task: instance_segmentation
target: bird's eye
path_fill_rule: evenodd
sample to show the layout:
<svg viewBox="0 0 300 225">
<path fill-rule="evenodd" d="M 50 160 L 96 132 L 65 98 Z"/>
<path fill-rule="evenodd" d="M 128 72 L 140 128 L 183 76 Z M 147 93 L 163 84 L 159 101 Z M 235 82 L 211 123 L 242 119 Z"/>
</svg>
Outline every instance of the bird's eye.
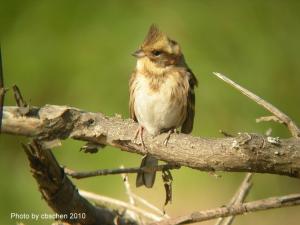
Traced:
<svg viewBox="0 0 300 225">
<path fill-rule="evenodd" d="M 161 55 L 162 52 L 157 50 L 153 50 L 152 53 L 154 56 L 158 56 Z"/>
</svg>

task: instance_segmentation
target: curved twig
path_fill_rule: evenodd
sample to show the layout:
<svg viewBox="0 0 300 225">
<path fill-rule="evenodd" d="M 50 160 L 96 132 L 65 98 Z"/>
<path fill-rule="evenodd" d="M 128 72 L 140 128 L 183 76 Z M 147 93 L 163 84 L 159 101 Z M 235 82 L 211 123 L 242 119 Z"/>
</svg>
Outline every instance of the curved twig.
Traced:
<svg viewBox="0 0 300 225">
<path fill-rule="evenodd" d="M 294 121 L 288 116 L 270 103 L 255 94 L 243 87 L 231 80 L 229 78 L 222 74 L 217 72 L 212 73 L 217 76 L 219 78 L 238 90 L 252 100 L 266 109 L 274 115 L 281 121 L 285 124 L 291 133 L 294 137 L 300 138 L 300 130 Z"/>
</svg>

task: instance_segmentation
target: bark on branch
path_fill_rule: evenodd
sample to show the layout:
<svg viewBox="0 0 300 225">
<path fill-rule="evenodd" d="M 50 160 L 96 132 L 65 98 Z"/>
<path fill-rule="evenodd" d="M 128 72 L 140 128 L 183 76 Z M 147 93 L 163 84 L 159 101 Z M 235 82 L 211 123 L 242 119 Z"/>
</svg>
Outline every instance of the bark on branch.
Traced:
<svg viewBox="0 0 300 225">
<path fill-rule="evenodd" d="M 195 137 L 183 134 L 172 134 L 167 146 L 162 143 L 167 134 L 162 134 L 154 138 L 145 133 L 144 141 L 147 148 L 146 152 L 161 160 L 204 171 L 220 171 L 243 172 L 266 173 L 283 175 L 300 178 L 300 138 L 279 139 L 270 137 L 266 137 L 258 134 L 242 133 L 236 137 L 216 138 L 207 138 Z M 146 154 L 141 144 L 134 141 L 134 135 L 138 125 L 130 119 L 123 119 L 118 116 L 108 117 L 100 113 L 86 112 L 72 107 L 64 106 L 47 105 L 41 108 L 31 107 L 25 116 L 21 107 L 12 107 L 8 106 L 4 107 L 2 131 L 6 133 L 38 138 L 39 140 L 50 141 L 61 139 L 71 138 L 103 145 L 110 145 L 132 153 Z"/>
<path fill-rule="evenodd" d="M 250 202 L 231 206 L 232 207 L 222 207 L 209 210 L 202 211 L 198 211 L 194 212 L 189 215 L 169 219 L 158 222 L 151 223 L 150 225 L 172 225 L 187 224 L 209 220 L 216 218 L 229 216 L 234 215 L 241 215 L 245 213 L 253 212 L 272 209 L 277 208 L 294 206 L 300 204 L 300 194 L 293 194 L 289 195 L 269 198 Z"/>
<path fill-rule="evenodd" d="M 70 224 L 91 225 L 114 225 L 116 221 L 120 224 L 127 224 L 136 225 L 137 223 L 124 215 L 117 214 L 119 213 L 106 207 L 98 207 L 94 206 L 79 194 L 76 188 L 70 180 L 65 174 L 63 170 L 59 165 L 51 151 L 51 150 L 42 148 L 41 144 L 37 141 L 34 141 L 27 145 L 23 145 L 23 147 L 30 163 L 31 171 L 38 184 L 40 192 L 47 203 L 57 214 L 57 218 Z"/>
</svg>

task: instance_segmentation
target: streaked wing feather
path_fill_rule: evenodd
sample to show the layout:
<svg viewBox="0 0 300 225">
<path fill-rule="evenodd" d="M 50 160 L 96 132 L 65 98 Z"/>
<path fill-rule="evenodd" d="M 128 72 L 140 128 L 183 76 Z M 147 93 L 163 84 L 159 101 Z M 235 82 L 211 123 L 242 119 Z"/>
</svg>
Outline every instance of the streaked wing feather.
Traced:
<svg viewBox="0 0 300 225">
<path fill-rule="evenodd" d="M 192 132 L 194 120 L 195 110 L 195 96 L 194 89 L 198 84 L 198 82 L 195 76 L 191 70 L 189 69 L 188 68 L 187 74 L 189 77 L 189 87 L 187 99 L 187 113 L 186 118 L 181 128 L 181 132 L 187 134 Z"/>
</svg>

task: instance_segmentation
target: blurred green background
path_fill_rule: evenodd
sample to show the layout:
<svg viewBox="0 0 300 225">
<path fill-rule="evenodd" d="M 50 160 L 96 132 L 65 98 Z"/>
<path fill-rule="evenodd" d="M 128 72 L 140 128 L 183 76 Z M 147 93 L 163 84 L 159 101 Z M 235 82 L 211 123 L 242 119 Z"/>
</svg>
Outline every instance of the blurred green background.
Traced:
<svg viewBox="0 0 300 225">
<path fill-rule="evenodd" d="M 69 105 L 91 111 L 98 111 L 110 115 L 118 113 L 128 118 L 128 79 L 135 65 L 135 59 L 130 55 L 141 43 L 151 23 L 155 23 L 172 38 L 180 42 L 187 61 L 199 80 L 199 86 L 195 93 L 197 97 L 195 127 L 192 135 L 208 137 L 220 137 L 219 128 L 234 134 L 245 131 L 263 133 L 269 128 L 273 129 L 273 136 L 288 137 L 289 133 L 283 126 L 272 123 L 255 124 L 255 118 L 269 114 L 266 111 L 212 75 L 213 71 L 221 72 L 269 101 L 292 117 L 300 125 L 299 89 L 300 83 L 300 1 L 265 0 L 204 1 L 77 1 L 73 0 L 59 1 L 34 1 L 0 0 L 0 33 L 3 56 L 5 81 L 7 87 L 17 84 L 21 89 L 24 96 L 32 105 L 41 106 L 47 104 Z M 10 213 L 37 213 L 52 212 L 41 198 L 34 180 L 31 176 L 25 155 L 20 146 L 20 142 L 28 142 L 25 138 L 6 135 L 0 135 L 0 174 L 1 178 L 0 195 L 0 217 L 3 224 L 16 224 L 16 220 L 10 220 Z M 167 207 L 167 212 L 172 216 L 185 214 L 195 210 L 207 209 L 225 204 L 229 201 L 243 177 L 244 173 L 219 173 L 223 177 L 218 179 L 204 172 L 185 168 L 173 172 L 174 180 L 174 202 Z M 97 154 L 84 154 L 78 150 L 84 143 L 69 140 L 63 142 L 63 146 L 53 150 L 60 163 L 76 170 L 90 170 L 102 168 L 116 168 L 122 164 L 127 167 L 140 165 L 140 156 L 123 152 L 109 147 Z M 252 200 L 277 195 L 299 192 L 300 180 L 278 176 L 257 174 L 254 178 L 254 186 L 247 200 Z M 237 218 L 235 224 L 251 225 L 249 224 L 263 225 L 300 224 L 299 206 L 293 208 L 279 209 L 251 214 Z M 117 175 L 73 181 L 80 188 L 127 201 L 121 178 Z M 148 199 L 161 208 L 164 201 L 164 192 L 160 176 L 153 189 L 133 188 L 135 176 L 131 175 L 130 179 L 134 192 Z M 5 100 L 5 105 L 15 105 L 10 91 Z M 52 221 L 24 221 L 25 224 L 51 224 Z M 214 224 L 213 221 L 202 224 Z"/>
</svg>

